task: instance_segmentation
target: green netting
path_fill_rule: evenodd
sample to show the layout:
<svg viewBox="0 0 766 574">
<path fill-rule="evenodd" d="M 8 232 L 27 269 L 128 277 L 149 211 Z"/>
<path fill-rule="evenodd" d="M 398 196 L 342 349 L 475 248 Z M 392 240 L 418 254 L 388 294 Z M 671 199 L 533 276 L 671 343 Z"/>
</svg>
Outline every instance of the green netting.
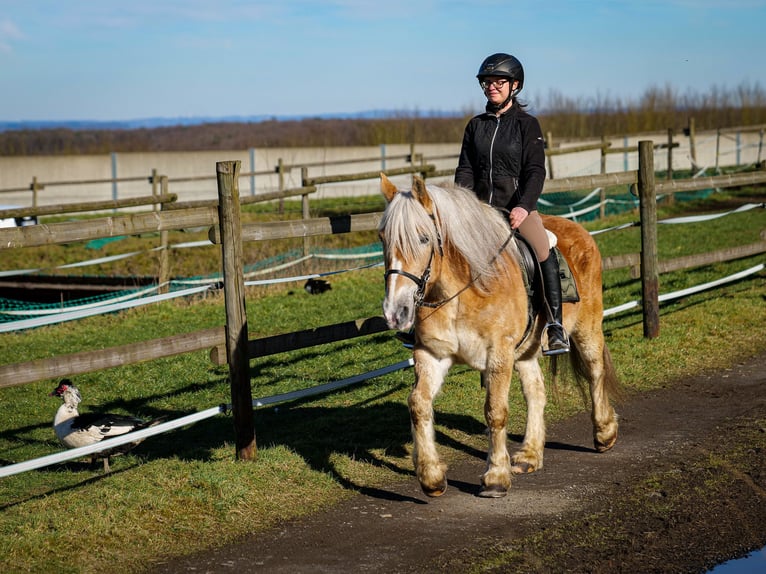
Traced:
<svg viewBox="0 0 766 574">
<path fill-rule="evenodd" d="M 127 238 L 127 236 L 113 236 L 115 237 L 110 237 L 95 239 L 90 241 L 86 243 L 86 249 L 97 250 L 110 243 L 117 242 L 123 240 Z"/>
<path fill-rule="evenodd" d="M 154 295 L 158 293 L 158 285 L 154 284 L 59 302 L 48 303 L 23 301 L 0 297 L 0 324 L 40 316 L 40 311 L 61 312 L 124 300 L 133 300 Z M 357 247 L 332 249 L 317 249 L 312 252 L 317 255 L 327 255 L 344 256 L 340 264 L 344 267 L 352 267 L 382 259 L 381 255 L 372 258 L 364 255 L 379 253 L 381 249 L 379 243 Z M 244 266 L 243 271 L 245 275 L 264 270 L 264 276 L 268 270 L 305 257 L 301 249 L 293 249 L 282 254 L 276 255 L 255 263 Z M 181 291 L 194 284 L 214 283 L 222 279 L 220 273 L 171 281 L 167 289 L 171 293 Z M 93 277 L 95 283 L 99 278 Z M 290 276 L 289 269 L 286 275 Z"/>
<path fill-rule="evenodd" d="M 72 310 L 79 307 L 98 305 L 121 300 L 151 296 L 157 293 L 157 285 L 136 288 L 96 295 L 63 302 L 45 303 L 31 302 L 0 298 L 0 323 L 26 319 L 39 314 L 31 311 L 51 311 Z M 588 197 L 593 191 L 546 193 L 543 199 L 553 205 L 539 205 L 541 213 L 567 216 L 576 221 L 591 221 L 600 218 L 601 210 L 598 206 L 601 200 L 599 194 Z M 336 255 L 340 257 L 336 267 L 349 268 L 376 261 L 375 257 L 364 256 L 381 251 L 380 245 L 376 243 L 363 246 L 333 249 L 329 248 L 317 248 L 312 253 L 318 256 Z M 294 249 L 245 266 L 243 270 L 245 275 L 252 275 L 260 273 L 265 277 L 269 270 L 302 259 L 304 255 L 302 249 Z M 607 201 L 604 207 L 604 213 L 608 216 L 630 211 L 638 208 L 638 199 L 626 190 L 622 192 L 609 192 L 606 197 Z M 214 274 L 172 281 L 169 286 L 170 293 L 185 289 L 194 284 L 212 283 L 221 280 L 221 274 Z M 712 194 L 714 190 L 708 189 L 695 192 L 674 194 L 676 201 L 687 201 L 703 199 Z M 281 273 L 285 276 L 291 276 L 290 267 Z M 383 259 L 378 254 L 377 262 Z M 578 213 L 577 217 L 571 217 L 573 213 Z M 104 242 L 117 238 L 107 238 Z M 31 312 L 25 315 L 24 311 Z"/>
<path fill-rule="evenodd" d="M 109 304 L 117 300 L 133 298 L 139 298 L 157 293 L 155 288 L 152 292 L 152 285 L 139 288 L 117 291 L 60 302 L 38 302 L 22 301 L 0 297 L 0 323 L 15 321 L 56 312 L 63 312 L 77 308 Z M 142 295 L 141 291 L 149 291 Z M 48 313 L 38 313 L 42 311 Z"/>
<path fill-rule="evenodd" d="M 601 216 L 601 198 L 599 194 L 588 197 L 592 192 L 579 191 L 581 192 L 565 192 L 544 194 L 543 198 L 549 205 L 541 203 L 538 210 L 545 214 L 566 216 L 578 222 L 598 220 Z M 606 202 L 603 207 L 603 212 L 605 216 L 615 215 L 631 211 L 639 207 L 639 199 L 627 190 L 623 192 L 607 192 L 606 197 Z M 705 199 L 714 192 L 713 188 L 692 192 L 674 193 L 675 201 L 680 202 Z"/>
</svg>

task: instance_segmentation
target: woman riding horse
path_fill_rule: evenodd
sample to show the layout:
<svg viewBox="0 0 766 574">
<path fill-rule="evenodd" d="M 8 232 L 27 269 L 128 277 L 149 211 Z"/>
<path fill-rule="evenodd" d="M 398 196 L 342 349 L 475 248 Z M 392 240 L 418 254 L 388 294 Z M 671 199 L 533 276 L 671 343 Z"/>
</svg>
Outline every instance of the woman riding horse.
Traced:
<svg viewBox="0 0 766 574">
<path fill-rule="evenodd" d="M 548 237 L 537 209 L 537 202 L 541 194 L 546 174 L 545 165 L 544 139 L 538 120 L 525 111 L 517 96 L 524 84 L 524 71 L 520 61 L 510 54 L 498 53 L 486 58 L 481 64 L 477 77 L 487 99 L 486 112 L 470 119 L 465 129 L 455 180 L 458 185 L 472 190 L 484 201 L 508 213 L 511 227 L 519 232 L 532 246 L 539 262 L 547 305 L 542 305 L 548 315 L 547 334 L 548 344 L 542 351 L 546 356 L 569 352 L 569 342 L 562 325 L 562 300 L 558 260 L 550 248 Z"/>
</svg>

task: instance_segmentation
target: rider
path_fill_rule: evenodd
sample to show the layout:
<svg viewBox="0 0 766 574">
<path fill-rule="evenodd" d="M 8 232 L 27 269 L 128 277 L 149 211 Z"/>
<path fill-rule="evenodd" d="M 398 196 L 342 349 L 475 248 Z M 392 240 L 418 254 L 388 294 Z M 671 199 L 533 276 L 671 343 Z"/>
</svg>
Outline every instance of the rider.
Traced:
<svg viewBox="0 0 766 574">
<path fill-rule="evenodd" d="M 455 178 L 456 184 L 474 191 L 483 201 L 508 212 L 511 228 L 518 231 L 532 246 L 539 261 L 547 305 L 548 325 L 546 325 L 548 344 L 542 353 L 549 355 L 569 352 L 569 343 L 562 325 L 562 298 L 557 256 L 549 246 L 549 241 L 537 208 L 546 175 L 544 141 L 539 121 L 523 109 L 527 107 L 516 99 L 524 84 L 524 71 L 519 59 L 505 53 L 496 53 L 486 58 L 481 64 L 477 77 L 487 100 L 485 113 L 473 117 L 466 126 Z"/>
</svg>

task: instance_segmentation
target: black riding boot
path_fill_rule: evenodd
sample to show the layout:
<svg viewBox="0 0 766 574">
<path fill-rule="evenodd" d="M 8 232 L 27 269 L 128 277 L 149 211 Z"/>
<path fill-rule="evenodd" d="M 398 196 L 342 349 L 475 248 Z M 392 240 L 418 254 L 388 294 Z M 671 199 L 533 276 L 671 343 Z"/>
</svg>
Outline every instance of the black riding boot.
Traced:
<svg viewBox="0 0 766 574">
<path fill-rule="evenodd" d="M 545 328 L 547 332 L 548 346 L 542 350 L 544 355 L 554 355 L 569 352 L 569 342 L 563 328 L 562 319 L 562 296 L 558 261 L 555 251 L 551 250 L 547 259 L 540 263 L 545 298 L 547 302 L 548 322 Z"/>
</svg>

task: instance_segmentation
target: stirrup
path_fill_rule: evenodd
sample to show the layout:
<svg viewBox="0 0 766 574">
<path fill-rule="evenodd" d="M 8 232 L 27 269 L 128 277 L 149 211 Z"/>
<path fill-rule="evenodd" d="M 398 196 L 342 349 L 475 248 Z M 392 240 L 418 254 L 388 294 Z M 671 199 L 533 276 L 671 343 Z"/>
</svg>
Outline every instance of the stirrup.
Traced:
<svg viewBox="0 0 766 574">
<path fill-rule="evenodd" d="M 547 348 L 543 347 L 541 352 L 545 356 L 550 356 L 568 353 L 570 350 L 569 340 L 565 330 L 562 324 L 557 322 L 549 322 L 544 326 L 543 331 L 546 335 L 548 346 Z M 548 331 L 550 327 L 560 327 L 563 337 L 560 342 L 563 346 L 558 346 L 551 347 L 550 337 L 548 335 Z"/>
</svg>

